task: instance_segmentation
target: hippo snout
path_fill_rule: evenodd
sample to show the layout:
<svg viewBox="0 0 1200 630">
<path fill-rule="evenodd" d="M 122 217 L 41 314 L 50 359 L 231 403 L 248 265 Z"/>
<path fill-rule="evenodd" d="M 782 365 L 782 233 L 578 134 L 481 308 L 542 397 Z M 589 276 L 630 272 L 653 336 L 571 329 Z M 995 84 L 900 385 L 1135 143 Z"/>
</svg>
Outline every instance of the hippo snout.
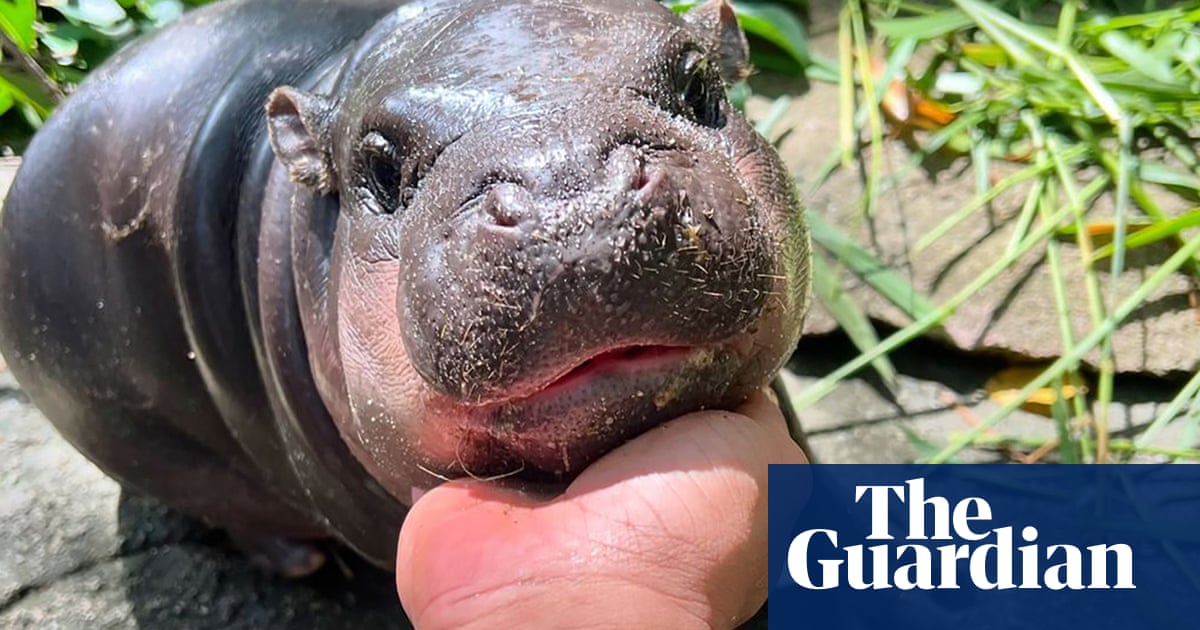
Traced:
<svg viewBox="0 0 1200 630">
<path fill-rule="evenodd" d="M 281 85 L 267 98 L 268 134 L 279 166 L 299 188 L 270 189 L 268 198 L 290 205 L 291 242 L 306 342 L 320 393 L 350 451 L 384 487 L 402 500 L 444 478 L 493 476 L 559 484 L 629 439 L 663 423 L 701 409 L 733 409 L 772 378 L 795 347 L 809 300 L 809 238 L 789 174 L 779 157 L 729 101 L 725 87 L 747 75 L 748 48 L 728 2 L 713 0 L 682 17 L 654 0 L 489 0 L 418 3 L 392 14 L 371 30 L 317 90 Z"/>
<path fill-rule="evenodd" d="M 657 164 L 648 164 L 642 151 L 630 145 L 622 145 L 615 148 L 609 155 L 598 186 L 600 190 L 606 191 L 612 196 L 611 205 L 613 209 L 628 209 L 651 206 L 661 208 L 664 220 L 668 208 L 674 206 L 664 199 L 653 198 L 663 193 L 674 194 L 674 190 L 667 190 L 669 176 L 666 168 Z M 535 197 L 536 192 L 521 182 L 505 180 L 503 175 L 488 176 L 484 189 L 465 205 L 477 204 L 478 208 L 491 222 L 479 221 L 479 229 L 485 233 L 494 232 L 494 228 L 519 228 L 521 224 L 535 220 L 540 207 Z M 624 196 L 632 195 L 629 203 L 622 203 Z M 625 220 L 627 216 L 611 217 L 617 221 Z"/>
<path fill-rule="evenodd" d="M 404 344 L 415 369 L 436 389 L 465 404 L 484 404 L 531 396 L 587 360 L 619 348 L 712 347 L 746 330 L 757 318 L 769 296 L 775 265 L 764 229 L 750 208 L 754 200 L 721 152 L 689 150 L 685 143 L 626 137 L 610 146 L 538 142 L 536 148 L 509 152 L 496 165 L 477 167 L 482 174 L 469 193 L 428 195 L 423 201 L 463 199 L 443 211 L 421 213 L 439 217 L 437 224 L 407 234 L 436 234 L 435 238 L 401 245 L 423 249 L 402 275 L 397 305 L 405 326 Z"/>
</svg>

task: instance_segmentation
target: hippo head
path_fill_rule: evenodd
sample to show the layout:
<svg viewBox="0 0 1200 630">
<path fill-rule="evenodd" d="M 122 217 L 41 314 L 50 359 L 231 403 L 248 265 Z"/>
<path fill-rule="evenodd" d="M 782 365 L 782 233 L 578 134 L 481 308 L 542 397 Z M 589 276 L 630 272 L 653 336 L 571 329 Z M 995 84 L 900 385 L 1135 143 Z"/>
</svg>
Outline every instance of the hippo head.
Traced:
<svg viewBox="0 0 1200 630">
<path fill-rule="evenodd" d="M 267 105 L 273 148 L 293 180 L 302 185 L 293 204 L 298 294 L 312 368 L 342 437 L 371 474 L 399 498 L 440 478 L 513 476 L 529 481 L 564 482 L 608 450 L 663 421 L 703 408 L 729 408 L 769 381 L 792 350 L 799 334 L 808 294 L 808 237 L 787 175 L 776 154 L 729 103 L 723 85 L 745 71 L 746 42 L 727 3 L 715 0 L 682 17 L 650 0 L 437 0 L 404 5 L 365 35 L 323 95 L 279 87 Z"/>
</svg>

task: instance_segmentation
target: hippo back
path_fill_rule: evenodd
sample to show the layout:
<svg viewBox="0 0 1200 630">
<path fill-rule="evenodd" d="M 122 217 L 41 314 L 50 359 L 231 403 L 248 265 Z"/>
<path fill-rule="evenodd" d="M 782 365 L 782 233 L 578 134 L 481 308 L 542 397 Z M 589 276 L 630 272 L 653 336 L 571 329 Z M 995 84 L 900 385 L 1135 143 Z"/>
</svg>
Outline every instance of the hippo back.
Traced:
<svg viewBox="0 0 1200 630">
<path fill-rule="evenodd" d="M 264 132 L 263 105 L 270 90 L 281 84 L 311 84 L 346 58 L 343 50 L 400 1 L 394 0 L 229 0 L 195 12 L 164 31 L 128 47 L 90 77 L 56 113 L 31 143 L 0 218 L 0 349 L 29 395 L 68 440 L 113 476 L 134 488 L 163 497 L 174 506 L 221 522 L 229 514 L 258 513 L 245 526 L 295 536 L 345 530 L 344 539 L 372 540 L 380 522 L 398 519 L 398 507 L 389 507 L 391 519 L 368 513 L 354 493 L 375 496 L 378 491 L 353 473 L 348 498 L 338 486 L 313 490 L 296 474 L 296 467 L 317 467 L 304 475 L 320 477 L 321 458 L 355 466 L 339 443 L 316 445 L 334 453 L 295 452 L 313 445 L 280 436 L 290 419 L 278 417 L 278 393 L 263 363 L 262 318 L 293 322 L 296 314 L 260 312 L 256 272 L 262 265 L 287 265 L 286 253 L 258 251 L 263 191 L 272 163 Z M 241 497 L 218 497 L 221 474 L 233 475 L 246 489 Z M 390 556 L 393 532 L 364 554 L 382 562 Z M 204 470 L 212 466 L 212 476 L 196 475 L 184 485 L 171 480 L 180 469 Z M 312 387 L 301 373 L 292 388 Z M 340 510 L 320 505 L 333 500 Z"/>
</svg>

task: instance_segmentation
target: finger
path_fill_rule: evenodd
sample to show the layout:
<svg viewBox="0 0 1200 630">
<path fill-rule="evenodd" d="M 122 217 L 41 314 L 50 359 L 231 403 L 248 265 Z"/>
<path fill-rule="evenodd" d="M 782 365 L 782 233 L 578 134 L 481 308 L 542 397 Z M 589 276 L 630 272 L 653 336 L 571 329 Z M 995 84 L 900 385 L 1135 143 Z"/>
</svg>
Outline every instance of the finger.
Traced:
<svg viewBox="0 0 1200 630">
<path fill-rule="evenodd" d="M 477 625 L 554 623 L 588 620 L 600 626 L 654 623 L 668 627 L 731 626 L 753 613 L 766 597 L 766 464 L 804 461 L 788 437 L 779 410 L 764 394 L 756 394 L 739 411 L 694 413 L 650 431 L 596 462 L 558 499 L 542 504 L 487 484 L 457 481 L 432 490 L 413 507 L 401 534 L 396 581 L 405 607 L 419 627 L 470 627 Z"/>
</svg>

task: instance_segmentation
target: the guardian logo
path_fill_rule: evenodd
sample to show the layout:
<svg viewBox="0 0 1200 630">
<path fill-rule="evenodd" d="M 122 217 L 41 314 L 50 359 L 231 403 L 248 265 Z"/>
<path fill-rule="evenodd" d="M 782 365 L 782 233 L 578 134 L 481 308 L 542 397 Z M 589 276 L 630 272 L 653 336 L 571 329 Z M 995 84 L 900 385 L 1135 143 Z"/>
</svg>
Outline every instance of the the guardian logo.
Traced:
<svg viewBox="0 0 1200 630">
<path fill-rule="evenodd" d="M 814 590 L 836 589 L 845 585 L 854 590 L 937 590 L 970 587 L 986 590 L 1027 589 L 1042 590 L 1136 589 L 1133 580 L 1133 552 L 1128 544 L 1097 544 L 1083 548 L 1066 544 L 1039 545 L 1037 527 L 1025 526 L 1016 535 L 1012 526 L 989 528 L 988 523 L 993 519 L 991 505 L 981 497 L 969 497 L 952 505 L 946 497 L 925 495 L 925 479 L 908 479 L 904 485 L 855 485 L 854 503 L 870 509 L 870 531 L 866 541 L 896 541 L 896 535 L 889 528 L 889 510 L 895 502 L 908 509 L 908 530 L 902 544 L 888 542 L 867 546 L 860 544 L 839 547 L 839 532 L 831 529 L 807 529 L 793 538 L 787 549 L 787 568 L 792 580 L 802 588 Z M 1110 560 L 1116 567 L 1110 572 Z"/>
</svg>

